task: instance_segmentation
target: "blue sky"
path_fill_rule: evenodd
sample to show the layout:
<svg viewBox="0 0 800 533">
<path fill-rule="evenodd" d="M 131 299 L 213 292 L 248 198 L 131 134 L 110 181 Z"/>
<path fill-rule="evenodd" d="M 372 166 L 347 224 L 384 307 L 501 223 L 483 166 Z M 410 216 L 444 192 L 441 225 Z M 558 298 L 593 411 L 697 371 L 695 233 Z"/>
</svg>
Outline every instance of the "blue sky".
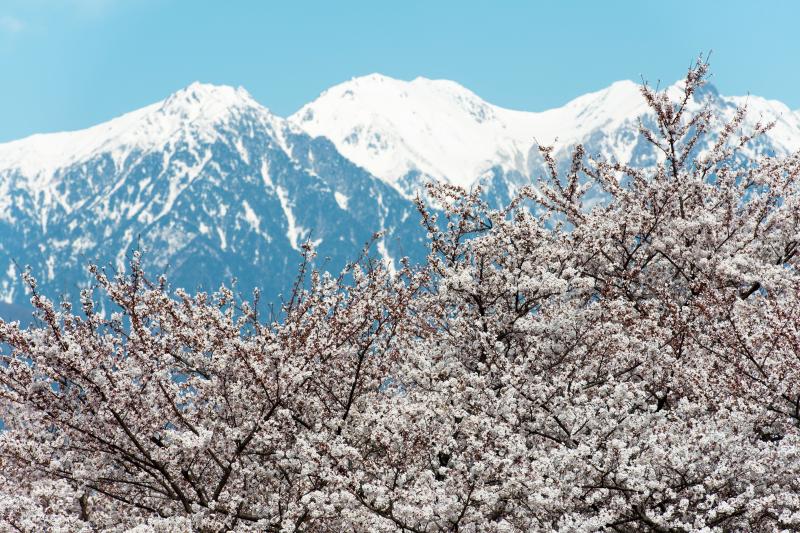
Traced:
<svg viewBox="0 0 800 533">
<path fill-rule="evenodd" d="M 675 81 L 699 52 L 711 50 L 714 82 L 723 94 L 755 94 L 784 101 L 793 109 L 800 108 L 800 2 L 788 1 L 592 1 L 530 2 L 412 1 L 319 1 L 35 0 L 0 0 L 0 142 L 36 133 L 86 127 L 163 98 L 195 80 L 245 86 L 258 101 L 285 117 L 329 86 L 355 76 L 376 72 L 405 79 L 421 76 L 454 79 L 492 103 L 517 109 L 538 110 L 560 105 L 578 95 L 601 88 L 619 79 Z"/>
</svg>

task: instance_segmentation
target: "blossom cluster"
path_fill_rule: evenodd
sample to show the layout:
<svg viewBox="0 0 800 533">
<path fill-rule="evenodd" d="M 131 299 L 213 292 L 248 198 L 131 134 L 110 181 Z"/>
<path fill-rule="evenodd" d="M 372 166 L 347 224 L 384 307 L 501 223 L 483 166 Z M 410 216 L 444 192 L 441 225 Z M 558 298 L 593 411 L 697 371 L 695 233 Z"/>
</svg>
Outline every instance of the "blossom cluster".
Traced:
<svg viewBox="0 0 800 533">
<path fill-rule="evenodd" d="M 689 69 L 680 98 L 642 86 L 656 128 L 641 127 L 642 137 L 657 152 L 657 164 L 645 169 L 594 159 L 578 146 L 564 175 L 549 148 L 541 149 L 548 173 L 501 210 L 490 209 L 476 190 L 434 185 L 418 208 L 431 245 L 427 263 L 393 270 L 365 256 L 336 277 L 313 270 L 311 248 L 291 297 L 269 318 L 225 287 L 213 294 L 170 291 L 165 279 L 149 280 L 134 254 L 128 272 L 111 275 L 93 266 L 96 287 L 81 292 L 81 312 L 51 302 L 27 279 L 40 322 L 29 329 L 1 321 L 0 414 L 0 524 L 18 531 L 176 532 L 181 531 L 564 531 L 771 531 L 800 529 L 800 190 L 800 156 L 745 161 L 739 154 L 770 125 L 743 133 L 744 109 L 720 118 L 695 102 L 709 68 L 702 60 Z M 603 202 L 587 201 L 589 192 L 603 194 Z"/>
</svg>

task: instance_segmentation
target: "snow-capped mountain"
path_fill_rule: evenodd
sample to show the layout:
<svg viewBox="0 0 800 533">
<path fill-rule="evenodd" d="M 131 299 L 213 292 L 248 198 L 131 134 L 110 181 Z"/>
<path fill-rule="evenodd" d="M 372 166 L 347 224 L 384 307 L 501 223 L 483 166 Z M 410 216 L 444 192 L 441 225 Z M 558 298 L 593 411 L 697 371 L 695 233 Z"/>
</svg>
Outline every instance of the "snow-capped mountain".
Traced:
<svg viewBox="0 0 800 533">
<path fill-rule="evenodd" d="M 291 285 L 300 257 L 300 246 L 307 238 L 316 244 L 319 262 L 335 272 L 378 230 L 388 232 L 375 248 L 388 262 L 423 252 L 413 205 L 392 188 L 341 156 L 327 138 L 313 138 L 257 103 L 242 89 L 194 84 L 160 102 L 83 131 L 35 136 L 0 146 L 0 273 L 0 301 L 24 302 L 26 298 L 19 281 L 19 265 L 29 264 L 44 287 L 73 294 L 86 278 L 85 263 L 95 260 L 121 269 L 132 250 L 140 246 L 151 273 L 166 271 L 175 286 L 212 289 L 235 276 L 242 291 L 261 286 L 270 301 Z"/>
<path fill-rule="evenodd" d="M 638 135 L 638 117 L 651 120 L 637 85 L 625 80 L 546 112 L 511 111 L 488 103 L 455 82 L 420 78 L 408 82 L 373 74 L 336 85 L 287 119 L 276 116 L 241 89 L 195 83 L 160 102 L 83 131 L 39 135 L 0 145 L 0 302 L 26 303 L 19 277 L 20 265 L 29 265 L 51 295 L 72 294 L 87 281 L 85 265 L 92 260 L 120 269 L 133 249 L 141 247 L 151 273 L 166 271 L 174 286 L 211 289 L 235 277 L 242 293 L 259 286 L 270 301 L 291 285 L 300 257 L 299 246 L 308 238 L 317 245 L 319 265 L 333 271 L 340 269 L 377 230 L 387 231 L 374 250 L 391 264 L 406 255 L 419 260 L 425 252 L 422 232 L 411 200 L 426 180 L 440 180 L 468 187 L 481 182 L 493 203 L 505 203 L 519 186 L 529 184 L 542 170 L 537 144 L 553 144 L 564 161 L 573 145 L 583 143 L 589 153 L 638 165 L 651 165 L 658 156 Z M 708 85 L 692 105 L 707 103 L 723 114 L 731 114 L 737 104 L 748 103 L 749 121 L 778 120 L 770 134 L 752 147 L 753 152 L 783 154 L 800 149 L 800 115 L 779 102 L 754 97 L 724 97 Z"/>
<path fill-rule="evenodd" d="M 532 175 L 541 170 L 538 144 L 550 145 L 563 154 L 576 144 L 585 143 L 588 153 L 627 162 L 647 159 L 646 147 L 638 139 L 638 117 L 647 115 L 648 110 L 637 83 L 621 80 L 602 90 L 578 97 L 562 107 L 541 112 L 516 111 L 492 105 L 455 82 L 422 78 L 404 81 L 373 74 L 333 86 L 290 117 L 291 121 L 311 134 L 330 138 L 342 154 L 407 195 L 415 194 L 421 183 L 429 179 L 453 183 L 467 188 L 481 180 L 502 186 L 529 182 Z M 793 112 L 780 102 L 754 97 L 723 97 L 708 85 L 694 106 L 707 99 L 719 110 L 731 114 L 736 105 L 747 103 L 751 122 L 761 119 L 778 121 L 770 136 L 770 148 L 780 154 L 800 149 L 800 112 Z M 677 84 L 668 89 L 676 94 L 679 89 Z"/>
<path fill-rule="evenodd" d="M 556 139 L 577 139 L 600 128 L 614 126 L 637 113 L 643 107 L 637 86 L 631 82 L 620 82 L 603 91 L 585 96 L 561 108 L 541 113 L 514 111 L 489 104 L 467 89 L 451 81 L 420 78 L 408 82 L 377 75 L 370 75 L 337 85 L 326 91 L 316 100 L 301 109 L 289 119 L 312 134 L 329 138 L 345 156 L 390 183 L 406 186 L 409 174 L 419 173 L 439 181 L 447 181 L 467 188 L 492 167 L 499 165 L 506 169 L 527 173 L 530 149 L 536 142 L 551 143 Z"/>
</svg>

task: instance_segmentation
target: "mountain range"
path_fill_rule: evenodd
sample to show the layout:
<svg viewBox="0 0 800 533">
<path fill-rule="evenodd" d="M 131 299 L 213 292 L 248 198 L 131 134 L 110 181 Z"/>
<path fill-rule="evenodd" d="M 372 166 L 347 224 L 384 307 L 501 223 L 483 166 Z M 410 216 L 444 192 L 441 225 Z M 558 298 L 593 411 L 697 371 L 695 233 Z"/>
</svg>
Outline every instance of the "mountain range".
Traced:
<svg viewBox="0 0 800 533">
<path fill-rule="evenodd" d="M 245 294 L 259 286 L 266 301 L 275 301 L 290 288 L 301 259 L 300 246 L 308 240 L 317 247 L 316 266 L 335 272 L 354 257 L 375 232 L 383 231 L 373 251 L 393 268 L 403 256 L 419 261 L 427 251 L 413 200 L 427 181 L 447 182 L 468 188 L 481 183 L 491 204 L 500 205 L 543 172 L 538 143 L 554 146 L 557 159 L 564 162 L 574 144 L 583 143 L 588 153 L 640 166 L 652 165 L 659 157 L 638 133 L 638 120 L 652 121 L 636 83 L 623 81 L 573 100 L 562 107 L 541 112 L 516 111 L 492 105 L 453 81 L 419 78 L 406 82 L 376 74 L 337 84 L 287 118 L 277 117 L 241 88 L 195 83 L 161 101 L 86 130 L 38 135 L 0 145 L 0 301 L 23 306 L 27 301 L 19 270 L 27 264 L 49 296 L 73 295 L 87 283 L 86 263 L 96 262 L 112 270 L 122 269 L 133 250 L 143 249 L 146 269 L 154 275 L 166 273 L 173 287 L 208 290 L 236 278 L 236 287 Z M 756 97 L 725 97 L 710 85 L 694 97 L 692 106 L 710 105 L 723 116 L 731 116 L 737 105 L 748 104 L 748 125 L 760 120 L 777 121 L 767 136 L 748 146 L 745 157 L 767 154 L 783 155 L 800 149 L 800 113 L 779 102 Z"/>
</svg>

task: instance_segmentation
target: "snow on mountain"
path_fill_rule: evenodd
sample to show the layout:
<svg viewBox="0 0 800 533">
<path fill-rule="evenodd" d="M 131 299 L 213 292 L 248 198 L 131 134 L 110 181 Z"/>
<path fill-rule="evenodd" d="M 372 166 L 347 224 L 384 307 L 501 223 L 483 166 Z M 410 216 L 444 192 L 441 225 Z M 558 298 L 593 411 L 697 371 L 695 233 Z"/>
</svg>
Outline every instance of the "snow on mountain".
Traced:
<svg viewBox="0 0 800 533">
<path fill-rule="evenodd" d="M 0 169 L 16 169 L 29 180 L 30 185 L 44 187 L 53 184 L 48 180 L 58 170 L 90 159 L 99 153 L 107 153 L 118 167 L 131 153 L 162 149 L 171 141 L 192 136 L 199 142 L 210 142 L 217 133 L 214 126 L 252 112 L 275 132 L 287 126 L 284 120 L 274 116 L 264 107 L 259 104 L 244 89 L 195 82 L 162 101 L 123 115 L 102 124 L 84 130 L 35 135 L 0 145 Z"/>
<path fill-rule="evenodd" d="M 276 116 L 240 88 L 195 83 L 162 101 L 85 130 L 39 135 L 0 145 L 0 302 L 25 303 L 17 265 L 29 265 L 54 296 L 86 284 L 85 263 L 93 261 L 119 268 L 132 250 L 143 247 L 150 271 L 167 273 L 176 286 L 211 289 L 235 276 L 243 293 L 259 286 L 271 301 L 291 286 L 303 241 L 316 243 L 320 265 L 338 271 L 378 230 L 387 232 L 374 249 L 392 267 L 403 256 L 420 259 L 426 250 L 411 198 L 426 180 L 439 180 L 468 187 L 480 181 L 493 205 L 501 204 L 543 171 L 537 143 L 556 145 L 556 156 L 563 165 L 573 145 L 583 142 L 588 152 L 640 166 L 652 164 L 659 155 L 638 134 L 638 118 L 648 111 L 636 83 L 623 81 L 573 100 L 562 107 L 542 112 L 514 111 L 490 104 L 455 82 L 422 78 L 402 81 L 375 74 L 336 85 L 287 119 Z M 724 115 L 731 115 L 736 105 L 747 103 L 750 122 L 777 120 L 769 136 L 752 146 L 752 153 L 781 154 L 800 149 L 800 113 L 778 102 L 756 97 L 723 97 L 709 85 L 689 105 L 710 105 Z"/>
<path fill-rule="evenodd" d="M 578 97 L 562 107 L 541 112 L 516 111 L 492 105 L 455 82 L 422 78 L 405 81 L 375 74 L 348 81 L 330 88 L 290 117 L 291 121 L 311 134 L 330 138 L 342 154 L 406 194 L 412 194 L 421 181 L 428 178 L 468 187 L 494 169 L 529 177 L 538 160 L 536 146 L 540 143 L 563 149 L 580 142 L 592 144 L 600 138 L 604 141 L 597 151 L 607 157 L 628 161 L 633 155 L 638 117 L 648 111 L 637 84 L 629 81 L 617 82 L 602 90 Z M 751 121 L 761 116 L 779 120 L 771 135 L 777 148 L 786 152 L 800 148 L 800 117 L 780 103 L 755 97 L 720 97 L 710 85 L 706 90 L 721 110 L 746 101 L 749 105 Z M 676 92 L 679 87 L 673 86 L 669 91 Z"/>
<path fill-rule="evenodd" d="M 86 283 L 85 263 L 94 261 L 120 269 L 134 248 L 143 247 L 149 271 L 166 272 L 177 287 L 213 289 L 221 282 L 236 278 L 243 293 L 259 286 L 271 301 L 290 287 L 300 258 L 299 245 L 308 238 L 316 245 L 320 262 L 336 272 L 378 231 L 387 232 L 378 245 L 388 261 L 424 253 L 416 221 L 409 216 L 414 206 L 390 187 L 343 157 L 326 138 L 313 138 L 255 102 L 245 90 L 194 83 L 163 101 L 86 130 L 34 136 L 0 146 L 0 301 L 25 302 L 16 264 L 31 265 L 35 275 L 57 294 Z"/>
<path fill-rule="evenodd" d="M 585 95 L 560 108 L 540 113 L 509 110 L 488 103 L 455 82 L 420 78 L 407 82 L 374 74 L 349 81 L 333 87 L 291 116 L 290 120 L 313 135 L 328 137 L 346 157 L 392 184 L 398 184 L 408 173 L 416 171 L 435 179 L 468 187 L 487 170 L 500 163 L 504 168 L 526 172 L 530 148 L 537 142 L 548 143 L 577 139 L 589 132 L 611 128 L 643 111 L 643 103 L 637 86 L 631 82 L 619 82 L 601 91 Z"/>
<path fill-rule="evenodd" d="M 720 101 L 732 106 L 747 106 L 747 123 L 751 125 L 757 121 L 769 122 L 775 121 L 774 127 L 766 134 L 773 146 L 781 153 L 790 153 L 800 149 L 800 112 L 793 112 L 783 103 L 779 101 L 756 96 L 733 96 L 729 97 L 719 97 Z"/>
</svg>

